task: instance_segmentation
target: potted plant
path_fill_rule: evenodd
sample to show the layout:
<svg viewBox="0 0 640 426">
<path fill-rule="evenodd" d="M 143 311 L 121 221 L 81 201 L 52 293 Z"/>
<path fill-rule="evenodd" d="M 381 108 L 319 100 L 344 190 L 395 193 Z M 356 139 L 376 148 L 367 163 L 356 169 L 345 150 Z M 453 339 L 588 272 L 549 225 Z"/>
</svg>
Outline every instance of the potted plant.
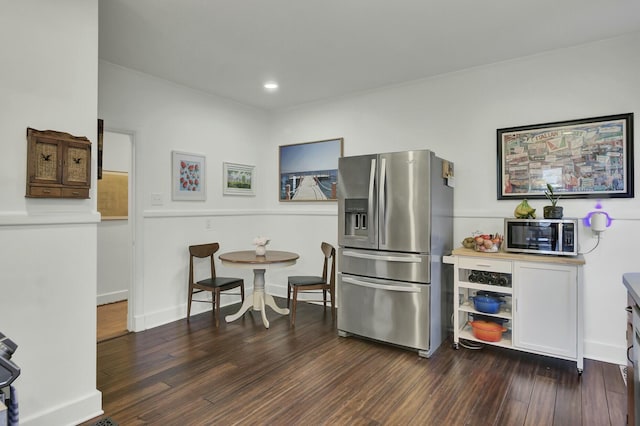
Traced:
<svg viewBox="0 0 640 426">
<path fill-rule="evenodd" d="M 544 206 L 543 211 L 543 215 L 545 219 L 561 219 L 563 216 L 563 207 L 556 205 L 561 196 L 554 194 L 553 187 L 548 183 L 546 184 L 547 189 L 544 193 L 546 197 L 551 203 L 551 205 Z"/>
</svg>

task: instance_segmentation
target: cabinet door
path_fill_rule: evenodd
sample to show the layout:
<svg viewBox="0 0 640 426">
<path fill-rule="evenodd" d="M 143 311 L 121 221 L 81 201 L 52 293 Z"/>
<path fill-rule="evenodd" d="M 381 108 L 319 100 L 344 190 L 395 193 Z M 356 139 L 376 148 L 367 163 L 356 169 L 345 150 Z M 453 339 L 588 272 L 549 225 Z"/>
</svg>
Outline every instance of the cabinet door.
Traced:
<svg viewBox="0 0 640 426">
<path fill-rule="evenodd" d="M 37 136 L 33 136 L 31 142 L 28 147 L 29 152 L 28 161 L 28 179 L 27 184 L 33 183 L 50 184 L 57 184 L 61 183 L 62 177 L 62 142 L 51 138 Z"/>
<path fill-rule="evenodd" d="M 90 172 L 91 150 L 90 144 L 84 143 L 69 142 L 65 144 L 63 151 L 63 173 L 62 184 L 69 186 L 90 186 Z"/>
<path fill-rule="evenodd" d="M 540 263 L 514 262 L 513 284 L 515 296 L 514 328 L 513 332 L 514 346 L 520 348 L 558 356 L 573 358 L 577 357 L 577 305 L 578 301 L 577 286 L 577 267 L 571 266 Z"/>
</svg>

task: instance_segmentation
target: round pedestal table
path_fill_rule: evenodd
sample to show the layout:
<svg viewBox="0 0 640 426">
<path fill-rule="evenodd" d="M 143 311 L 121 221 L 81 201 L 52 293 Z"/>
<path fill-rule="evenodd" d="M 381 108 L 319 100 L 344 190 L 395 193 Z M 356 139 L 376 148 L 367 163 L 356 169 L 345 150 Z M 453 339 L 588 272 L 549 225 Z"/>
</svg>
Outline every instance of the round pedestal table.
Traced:
<svg viewBox="0 0 640 426">
<path fill-rule="evenodd" d="M 218 256 L 224 266 L 248 269 L 253 269 L 254 275 L 253 292 L 252 296 L 245 297 L 244 301 L 239 311 L 236 313 L 225 317 L 226 322 L 232 322 L 239 318 L 250 309 L 256 311 L 260 311 L 265 328 L 269 328 L 269 322 L 266 317 L 265 306 L 268 306 L 276 312 L 283 315 L 289 314 L 289 309 L 285 308 L 281 308 L 277 306 L 273 297 L 265 292 L 265 274 L 266 270 L 294 265 L 299 257 L 299 255 L 295 253 L 284 251 L 268 251 L 262 256 L 256 255 L 255 250 L 249 250 L 224 253 Z"/>
</svg>

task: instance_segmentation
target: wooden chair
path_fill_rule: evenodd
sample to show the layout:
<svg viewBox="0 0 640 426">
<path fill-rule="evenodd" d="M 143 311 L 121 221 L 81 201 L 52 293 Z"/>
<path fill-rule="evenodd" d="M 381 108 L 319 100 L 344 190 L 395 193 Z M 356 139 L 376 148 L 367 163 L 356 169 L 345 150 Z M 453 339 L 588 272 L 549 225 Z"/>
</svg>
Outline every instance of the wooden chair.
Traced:
<svg viewBox="0 0 640 426">
<path fill-rule="evenodd" d="M 219 249 L 219 243 L 208 243 L 210 244 L 193 245 L 189 246 L 190 257 L 189 270 L 189 286 L 187 320 L 189 322 L 192 301 L 209 303 L 208 301 L 193 299 L 193 295 L 204 291 L 208 291 L 212 293 L 212 304 L 216 327 L 219 327 L 220 303 L 221 292 L 240 287 L 240 293 L 227 293 L 227 295 L 236 295 L 240 294 L 243 302 L 244 300 L 244 282 L 242 278 L 224 277 L 220 277 L 216 276 L 214 260 L 214 255 Z M 210 258 L 210 277 L 196 282 L 194 278 L 194 258 L 202 259 L 206 258 Z"/>
<path fill-rule="evenodd" d="M 322 290 L 323 294 L 323 304 L 326 311 L 327 299 L 327 292 L 330 292 L 330 299 L 332 315 L 334 322 L 336 318 L 335 301 L 335 279 L 336 275 L 335 266 L 335 248 L 326 242 L 322 242 L 321 249 L 324 255 L 323 269 L 321 276 L 288 276 L 287 303 L 288 308 L 290 305 L 290 298 L 292 293 L 293 304 L 291 309 L 290 320 L 291 326 L 295 325 L 296 311 L 298 292 L 310 292 Z M 331 260 L 331 267 L 330 272 L 328 269 L 329 260 Z M 304 300 L 307 301 L 316 301 L 314 300 Z"/>
</svg>

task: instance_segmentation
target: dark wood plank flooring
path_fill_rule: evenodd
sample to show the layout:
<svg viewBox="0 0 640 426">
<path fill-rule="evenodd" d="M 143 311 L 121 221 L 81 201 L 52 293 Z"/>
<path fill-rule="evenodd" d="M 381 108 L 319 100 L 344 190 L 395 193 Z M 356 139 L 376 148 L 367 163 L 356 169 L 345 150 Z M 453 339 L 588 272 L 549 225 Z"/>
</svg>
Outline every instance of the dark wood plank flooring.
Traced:
<svg viewBox="0 0 640 426">
<path fill-rule="evenodd" d="M 104 416 L 85 423 L 89 426 L 107 415 L 122 426 L 146 424 L 171 425 L 231 425 L 258 424 L 281 425 L 563 425 L 623 425 L 626 414 L 625 387 L 618 366 L 586 359 L 583 377 L 577 376 L 576 363 L 488 346 L 481 350 L 452 349 L 450 342 L 445 343 L 430 360 L 421 358 L 414 352 L 357 338 L 338 337 L 329 312 L 318 306 L 303 303 L 299 306 L 295 328 L 289 327 L 289 318 L 266 310 L 272 328 L 264 330 L 259 312 L 246 313 L 242 319 L 215 329 L 211 313 L 206 313 L 139 333 L 135 333 L 98 343 L 98 388 L 103 394 Z M 235 312 L 239 306 L 223 308 L 222 315 Z"/>
</svg>

